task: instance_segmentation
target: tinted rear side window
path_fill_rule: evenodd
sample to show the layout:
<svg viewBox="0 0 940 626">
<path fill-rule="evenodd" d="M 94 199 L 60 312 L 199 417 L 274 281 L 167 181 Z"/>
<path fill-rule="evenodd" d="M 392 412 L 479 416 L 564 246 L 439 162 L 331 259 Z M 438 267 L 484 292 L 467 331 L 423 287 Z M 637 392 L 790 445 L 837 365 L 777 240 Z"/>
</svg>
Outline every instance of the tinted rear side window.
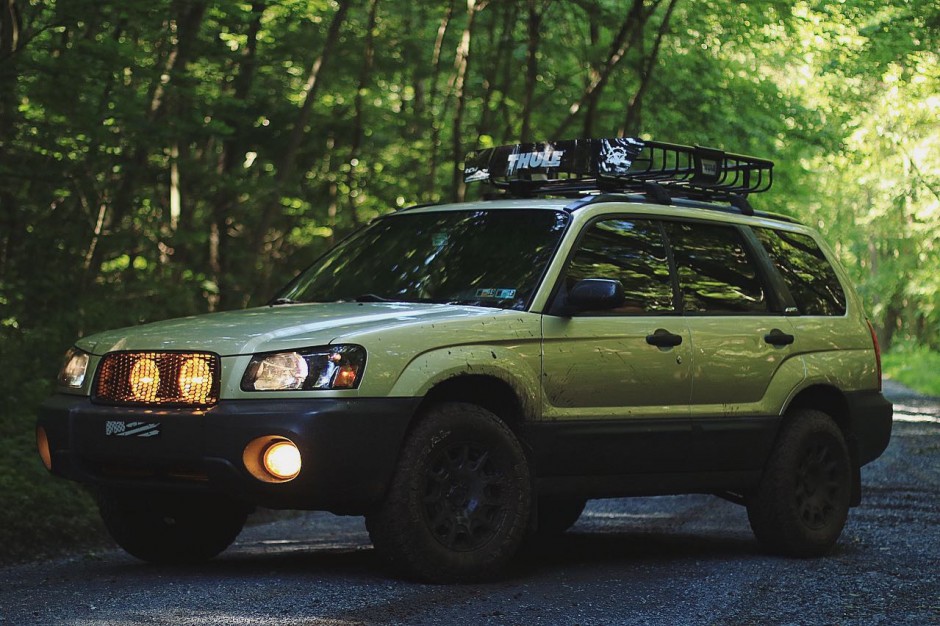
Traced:
<svg viewBox="0 0 940 626">
<path fill-rule="evenodd" d="M 815 241 L 808 235 L 765 228 L 755 228 L 754 231 L 765 247 L 773 263 L 784 280 L 795 301 L 800 313 L 804 315 L 843 315 L 846 311 L 846 303 L 845 294 L 832 267 Z"/>
<path fill-rule="evenodd" d="M 767 312 L 768 306 L 764 289 L 759 277 L 756 265 L 748 252 L 740 232 L 734 227 L 710 224 L 670 222 L 666 224 L 675 259 L 682 296 L 684 312 L 694 314 L 742 314 Z"/>
</svg>

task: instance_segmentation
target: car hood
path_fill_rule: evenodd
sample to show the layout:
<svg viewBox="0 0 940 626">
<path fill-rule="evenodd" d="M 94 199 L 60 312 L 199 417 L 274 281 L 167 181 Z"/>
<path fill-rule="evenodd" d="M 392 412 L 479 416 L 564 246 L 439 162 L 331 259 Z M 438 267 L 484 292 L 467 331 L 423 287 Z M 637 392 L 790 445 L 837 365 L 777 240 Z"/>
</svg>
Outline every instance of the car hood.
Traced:
<svg viewBox="0 0 940 626">
<path fill-rule="evenodd" d="M 491 315 L 501 312 L 490 308 L 436 304 L 398 303 L 314 303 L 262 307 L 174 319 L 99 333 L 79 340 L 76 345 L 83 350 L 97 355 L 120 350 L 183 350 L 206 351 L 228 356 L 328 344 L 338 336 L 353 337 L 358 333 L 416 323 Z"/>
</svg>

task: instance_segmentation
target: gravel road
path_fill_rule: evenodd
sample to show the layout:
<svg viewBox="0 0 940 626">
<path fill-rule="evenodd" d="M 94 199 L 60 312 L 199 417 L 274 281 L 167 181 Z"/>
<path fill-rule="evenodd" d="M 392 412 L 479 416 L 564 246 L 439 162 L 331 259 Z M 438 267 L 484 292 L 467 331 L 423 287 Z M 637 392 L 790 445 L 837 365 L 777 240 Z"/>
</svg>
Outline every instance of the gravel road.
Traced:
<svg viewBox="0 0 940 626">
<path fill-rule="evenodd" d="M 833 555 L 819 560 L 793 560 L 762 555 L 752 537 L 743 508 L 711 496 L 689 496 L 593 501 L 573 529 L 548 549 L 532 550 L 518 557 L 502 581 L 482 585 L 440 586 L 407 583 L 386 577 L 371 548 L 361 519 L 312 513 L 248 527 L 234 545 L 216 560 L 198 567 L 158 567 L 145 565 L 115 549 L 0 569 L 0 623 L 92 625 L 119 624 L 247 624 L 280 625 L 417 624 L 571 625 L 618 624 L 940 624 L 940 400 L 920 396 L 887 381 L 886 393 L 896 404 L 894 435 L 885 456 L 863 469 L 863 504 L 850 512 L 848 524 Z"/>
</svg>

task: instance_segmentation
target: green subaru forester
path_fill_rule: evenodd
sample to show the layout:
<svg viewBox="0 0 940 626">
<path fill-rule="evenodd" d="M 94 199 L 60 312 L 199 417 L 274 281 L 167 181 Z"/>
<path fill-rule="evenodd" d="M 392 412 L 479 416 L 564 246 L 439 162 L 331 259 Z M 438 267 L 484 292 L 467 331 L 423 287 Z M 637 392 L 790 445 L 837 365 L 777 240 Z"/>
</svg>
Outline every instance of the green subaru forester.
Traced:
<svg viewBox="0 0 940 626">
<path fill-rule="evenodd" d="M 575 522 L 589 498 L 707 492 L 744 504 L 758 542 L 775 554 L 823 556 L 838 540 L 850 507 L 860 503 L 860 467 L 878 457 L 890 441 L 892 408 L 881 393 L 880 350 L 858 297 L 820 235 L 788 218 L 753 211 L 747 197 L 771 187 L 772 162 L 709 149 L 630 139 L 522 143 L 469 154 L 464 178 L 494 185 L 498 198 L 484 202 L 413 207 L 383 216 L 342 242 L 297 277 L 267 306 L 161 322 L 84 337 L 69 351 L 56 394 L 42 406 L 37 431 L 40 455 L 52 473 L 87 484 L 97 499 L 106 526 L 125 551 L 150 562 L 180 562 L 211 558 L 235 540 L 253 506 L 364 515 L 374 546 L 402 575 L 425 580 L 473 580 L 495 575 L 525 539 L 561 533 Z"/>
</svg>

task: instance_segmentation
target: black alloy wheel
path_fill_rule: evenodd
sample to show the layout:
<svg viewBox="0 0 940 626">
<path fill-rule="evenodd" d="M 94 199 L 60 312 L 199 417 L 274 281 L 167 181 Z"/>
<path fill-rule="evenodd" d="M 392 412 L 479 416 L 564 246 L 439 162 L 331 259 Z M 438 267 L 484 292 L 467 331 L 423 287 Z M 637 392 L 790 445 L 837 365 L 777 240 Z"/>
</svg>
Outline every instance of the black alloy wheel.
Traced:
<svg viewBox="0 0 940 626">
<path fill-rule="evenodd" d="M 797 469 L 795 499 L 800 517 L 807 528 L 818 531 L 830 524 L 833 517 L 840 510 L 844 487 L 838 456 L 831 445 L 821 442 L 817 442 L 807 449 L 803 459 Z"/>
<path fill-rule="evenodd" d="M 500 525 L 507 515 L 508 504 L 505 500 L 506 491 L 503 487 L 505 473 L 491 458 L 489 450 L 475 443 L 463 442 L 444 449 L 429 463 L 425 476 L 425 495 L 423 499 L 425 521 L 437 540 L 447 549 L 460 552 L 479 549 L 497 533 Z"/>
</svg>

